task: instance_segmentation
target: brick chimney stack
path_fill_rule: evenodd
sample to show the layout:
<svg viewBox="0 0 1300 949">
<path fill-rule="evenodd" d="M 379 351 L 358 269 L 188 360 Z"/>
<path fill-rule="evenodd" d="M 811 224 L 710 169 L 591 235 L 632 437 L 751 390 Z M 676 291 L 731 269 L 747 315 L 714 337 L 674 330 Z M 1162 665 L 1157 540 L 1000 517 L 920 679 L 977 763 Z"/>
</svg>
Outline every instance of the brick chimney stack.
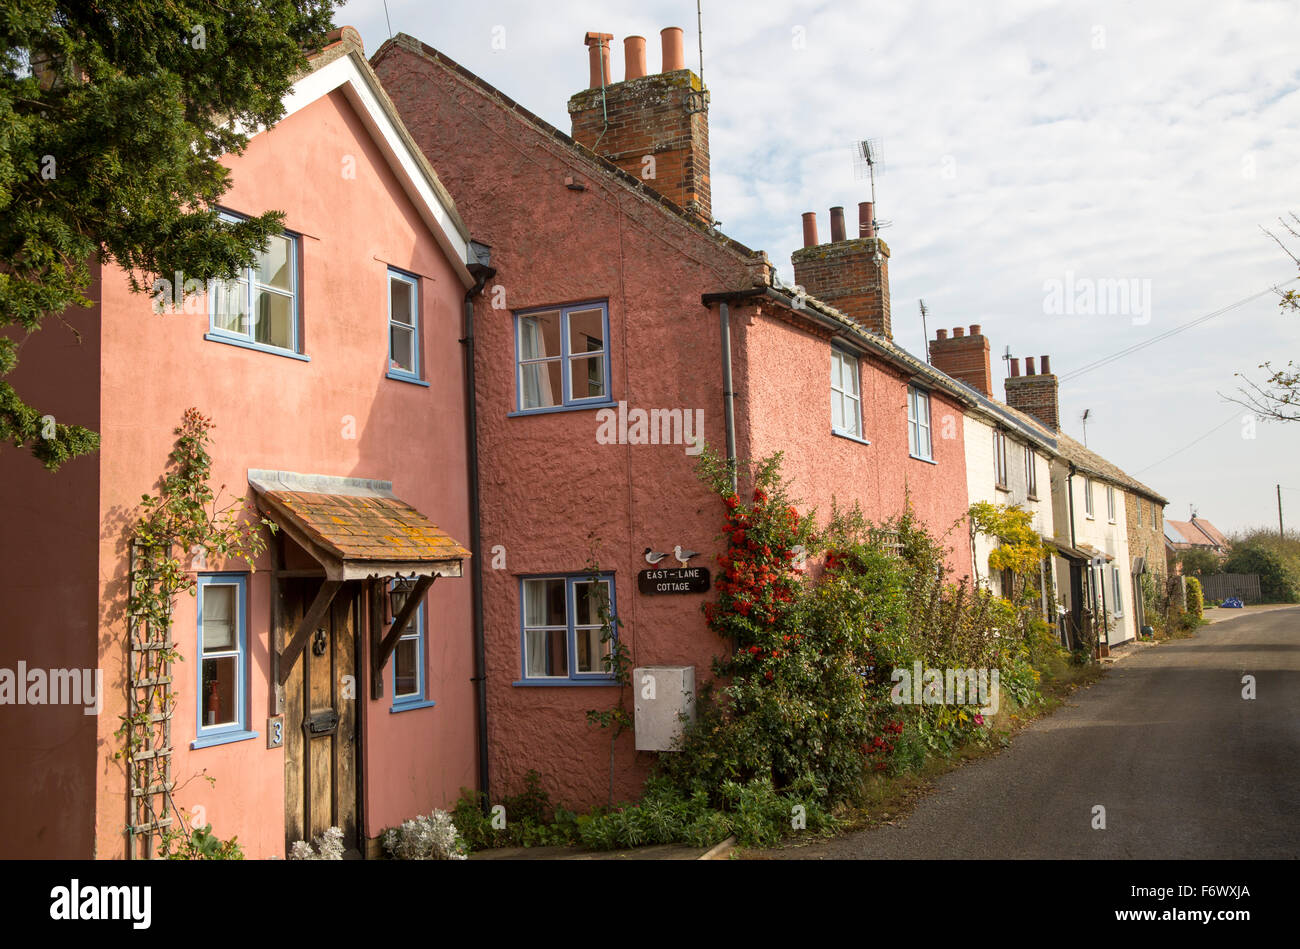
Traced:
<svg viewBox="0 0 1300 949">
<path fill-rule="evenodd" d="M 625 80 L 610 83 L 610 34 L 587 33 L 584 41 L 590 56 L 590 88 L 571 96 L 568 104 L 574 140 L 610 161 L 711 226 L 712 222 L 708 122 L 708 95 L 700 78 L 684 65 L 683 35 L 681 28 L 671 27 L 661 30 L 662 72 L 646 75 L 644 37 L 628 37 L 625 41 Z"/>
<path fill-rule="evenodd" d="M 871 202 L 859 204 L 859 223 L 858 236 L 847 238 L 842 207 L 831 208 L 831 242 L 818 245 L 815 211 L 803 214 L 805 246 L 792 254 L 796 285 L 802 286 L 806 293 L 836 308 L 871 331 L 892 339 L 888 275 L 889 247 L 876 236 Z"/>
<path fill-rule="evenodd" d="M 968 336 L 964 327 L 953 328 L 951 339 L 946 329 L 937 329 L 935 340 L 930 343 L 930 360 L 934 367 L 954 378 L 965 383 L 987 397 L 992 398 L 992 379 L 989 340 L 982 333 L 981 324 L 971 324 Z"/>
<path fill-rule="evenodd" d="M 1042 355 L 1037 373 L 1032 357 L 1026 358 L 1026 375 L 1013 374 L 1005 380 L 1006 404 L 1036 418 L 1053 430 L 1059 431 L 1059 384 L 1057 376 L 1050 372 L 1050 356 Z"/>
</svg>

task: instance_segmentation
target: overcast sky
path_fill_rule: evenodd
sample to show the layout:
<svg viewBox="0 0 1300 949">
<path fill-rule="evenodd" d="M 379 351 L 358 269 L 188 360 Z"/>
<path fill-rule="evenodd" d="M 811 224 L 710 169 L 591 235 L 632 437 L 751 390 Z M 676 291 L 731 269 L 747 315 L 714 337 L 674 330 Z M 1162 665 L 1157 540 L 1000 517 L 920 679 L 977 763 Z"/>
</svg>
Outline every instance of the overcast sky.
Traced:
<svg viewBox="0 0 1300 949">
<path fill-rule="evenodd" d="M 917 300 L 929 308 L 929 329 L 981 323 L 993 346 L 995 396 L 1001 398 L 1005 346 L 1016 356 L 1050 354 L 1061 383 L 1062 428 L 1082 440 L 1081 414 L 1088 409 L 1087 444 L 1170 499 L 1167 516 L 1186 520 L 1189 503 L 1224 530 L 1277 523 L 1275 484 L 1280 482 L 1288 528 L 1300 528 L 1300 424 L 1252 423 L 1246 411 L 1221 398 L 1235 391 L 1234 373 L 1300 356 L 1300 316 L 1287 316 L 1270 293 L 1129 356 L 1067 380 L 1067 373 L 1298 276 L 1296 265 L 1260 230 L 1300 207 L 1300 57 L 1296 42 L 1298 3 L 1153 0 L 1133 2 L 793 2 L 786 0 L 703 0 L 704 76 L 711 93 L 710 130 L 714 214 L 728 235 L 768 254 L 789 282 L 791 253 L 801 242 L 800 213 L 817 210 L 822 240 L 829 240 L 828 207 L 843 204 L 851 227 L 871 188 L 854 167 L 852 143 L 877 138 L 885 164 L 877 179 L 877 218 L 887 221 L 894 338 L 917 354 L 925 352 Z M 622 37 L 646 35 L 648 68 L 659 71 L 659 29 L 684 27 L 688 66 L 699 71 L 695 2 L 484 1 L 452 6 L 420 0 L 387 0 L 392 32 L 410 33 L 456 60 L 559 128 L 568 131 L 567 98 L 587 84 L 586 31 L 613 33 L 613 79 L 623 78 Z M 390 35 L 382 0 L 352 0 L 335 17 L 359 28 L 370 53 Z M 1104 292 L 1088 313 L 1086 290 L 1118 279 L 1136 291 L 1119 314 Z M 1055 306 L 1069 292 L 1076 305 Z"/>
</svg>

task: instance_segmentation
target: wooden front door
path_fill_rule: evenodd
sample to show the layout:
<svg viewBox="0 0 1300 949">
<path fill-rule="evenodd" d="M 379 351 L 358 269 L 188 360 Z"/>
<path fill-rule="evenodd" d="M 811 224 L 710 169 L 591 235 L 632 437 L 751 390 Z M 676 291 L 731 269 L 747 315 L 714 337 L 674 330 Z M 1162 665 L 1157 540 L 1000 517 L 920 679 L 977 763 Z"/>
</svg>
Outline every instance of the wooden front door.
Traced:
<svg viewBox="0 0 1300 949">
<path fill-rule="evenodd" d="M 324 621 L 312 633 L 284 688 L 286 854 L 296 840 L 312 841 L 333 825 L 343 830 L 344 848 L 360 853 L 358 831 L 358 782 L 359 738 L 357 706 L 361 690 L 356 668 L 356 630 L 359 619 L 362 584 L 348 582 L 339 590 Z M 285 631 L 290 637 L 316 596 L 321 580 L 285 580 Z"/>
</svg>

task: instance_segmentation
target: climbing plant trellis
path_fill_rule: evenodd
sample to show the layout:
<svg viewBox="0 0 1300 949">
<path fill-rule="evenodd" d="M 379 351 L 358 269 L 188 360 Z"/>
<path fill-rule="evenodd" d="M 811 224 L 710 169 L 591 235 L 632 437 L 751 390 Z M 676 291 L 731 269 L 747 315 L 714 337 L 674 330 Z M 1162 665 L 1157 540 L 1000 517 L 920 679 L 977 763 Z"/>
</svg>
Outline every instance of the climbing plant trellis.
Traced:
<svg viewBox="0 0 1300 949">
<path fill-rule="evenodd" d="M 209 482 L 212 462 L 206 450 L 213 421 L 192 407 L 185 412 L 158 495 L 142 497 L 143 514 L 131 530 L 127 658 L 127 708 L 116 736 L 124 743 L 115 756 L 124 761 L 127 780 L 127 856 L 134 860 L 169 854 L 175 839 L 189 836 L 184 818 L 174 800 L 172 719 L 178 697 L 173 688 L 173 663 L 182 659 L 173 637 L 172 617 L 175 598 L 183 592 L 195 593 L 195 570 L 203 568 L 207 555 L 244 559 L 251 568 L 266 546 L 259 527 L 276 528 L 269 520 L 244 521 L 242 497 L 219 510 Z M 177 552 L 196 556 L 192 562 L 182 561 Z"/>
<path fill-rule="evenodd" d="M 141 608 L 156 597 L 153 580 L 159 559 L 167 554 L 158 545 L 148 546 L 133 542 L 131 548 L 131 600 L 127 672 L 128 708 L 124 723 L 128 794 L 127 807 L 128 858 L 150 859 L 167 831 L 173 827 L 172 770 L 172 716 L 175 706 L 175 694 L 172 690 L 172 664 L 176 657 L 172 634 L 170 602 L 160 617 Z"/>
</svg>

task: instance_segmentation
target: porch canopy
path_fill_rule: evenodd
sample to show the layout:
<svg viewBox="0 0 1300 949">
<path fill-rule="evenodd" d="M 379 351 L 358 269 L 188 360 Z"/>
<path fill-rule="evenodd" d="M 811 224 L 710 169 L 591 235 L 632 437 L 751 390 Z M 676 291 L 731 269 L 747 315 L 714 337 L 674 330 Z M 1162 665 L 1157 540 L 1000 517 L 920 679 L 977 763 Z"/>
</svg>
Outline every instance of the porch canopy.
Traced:
<svg viewBox="0 0 1300 949">
<path fill-rule="evenodd" d="M 471 553 L 412 506 L 394 496 L 391 482 L 255 469 L 250 469 L 247 478 L 262 512 L 323 566 L 325 580 L 297 629 L 279 653 L 277 678 L 281 686 L 286 682 L 309 637 L 326 614 L 334 598 L 346 581 L 379 581 L 397 577 L 414 579 L 404 604 L 387 630 L 382 629 L 382 615 L 372 615 L 372 690 L 382 689 L 380 672 L 435 578 L 463 576 L 463 562 Z"/>
<path fill-rule="evenodd" d="M 1050 537 L 1044 534 L 1039 534 L 1040 538 L 1046 546 L 1054 550 L 1061 556 L 1067 560 L 1086 563 L 1091 561 L 1093 555 L 1085 551 L 1075 547 L 1060 539 Z"/>
<path fill-rule="evenodd" d="M 261 511 L 322 565 L 327 579 L 341 581 L 379 577 L 460 577 L 467 550 L 412 506 L 394 496 L 391 482 L 251 469 L 247 474 Z"/>
</svg>

